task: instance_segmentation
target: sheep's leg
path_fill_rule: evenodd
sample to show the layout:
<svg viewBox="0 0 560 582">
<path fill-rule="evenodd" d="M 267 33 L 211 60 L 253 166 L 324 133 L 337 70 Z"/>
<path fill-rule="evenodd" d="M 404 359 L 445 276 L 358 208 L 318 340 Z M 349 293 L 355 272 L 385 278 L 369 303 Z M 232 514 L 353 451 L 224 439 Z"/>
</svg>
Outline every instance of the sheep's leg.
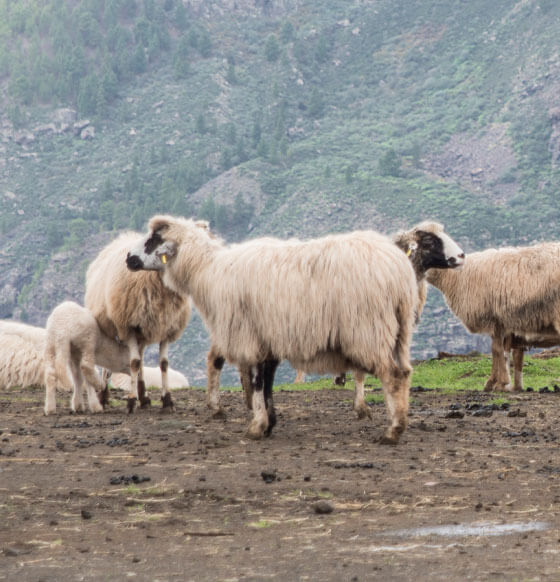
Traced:
<svg viewBox="0 0 560 582">
<path fill-rule="evenodd" d="M 270 359 L 260 363 L 252 369 L 251 383 L 253 392 L 252 397 L 252 402 L 253 418 L 249 426 L 247 433 L 248 438 L 259 439 L 265 436 L 269 436 L 273 427 L 276 423 L 276 416 L 273 404 L 272 392 L 272 388 L 275 371 L 279 361 Z"/>
<path fill-rule="evenodd" d="M 248 438 L 257 439 L 261 439 L 268 427 L 268 417 L 265 402 L 263 388 L 263 369 L 264 363 L 259 364 L 251 368 L 252 407 L 253 413 L 253 417 L 250 423 L 246 434 Z"/>
<path fill-rule="evenodd" d="M 250 410 L 252 409 L 252 405 L 253 389 L 251 379 L 251 371 L 249 366 L 244 365 L 240 365 L 239 368 L 240 375 L 240 379 L 244 394 L 247 408 Z"/>
<path fill-rule="evenodd" d="M 127 397 L 127 409 L 129 413 L 133 413 L 137 400 L 140 399 L 141 406 L 145 397 L 145 386 L 143 382 L 142 363 L 143 347 L 140 348 L 135 337 L 131 336 L 128 340 L 128 346 L 130 353 L 130 370 L 131 376 L 130 391 Z"/>
<path fill-rule="evenodd" d="M 268 418 L 268 426 L 265 432 L 265 436 L 270 436 L 271 432 L 277 421 L 273 401 L 273 385 L 275 372 L 280 361 L 273 359 L 265 360 L 263 373 L 264 377 L 263 387 L 264 391 L 264 396 Z"/>
<path fill-rule="evenodd" d="M 89 410 L 93 413 L 103 412 L 103 407 L 99 400 L 97 391 L 101 392 L 104 390 L 105 386 L 101 379 L 95 370 L 95 359 L 93 351 L 92 353 L 84 353 L 80 365 L 81 374 L 85 380 Z"/>
<path fill-rule="evenodd" d="M 57 380 L 56 369 L 54 365 L 54 354 L 51 355 L 47 352 L 44 359 L 48 361 L 45 372 L 45 384 L 46 388 L 45 395 L 45 399 L 44 414 L 47 415 L 56 413 L 56 384 Z"/>
<path fill-rule="evenodd" d="M 208 408 L 212 411 L 212 416 L 215 418 L 224 418 L 225 414 L 220 404 L 219 388 L 221 371 L 225 362 L 224 358 L 215 346 L 211 345 L 210 349 L 207 356 L 207 375 L 208 379 L 207 392 L 207 396 L 206 400 Z"/>
<path fill-rule="evenodd" d="M 84 379 L 79 366 L 71 359 L 70 366 L 74 387 L 71 402 L 71 410 L 75 413 L 81 413 L 85 412 L 84 391 Z"/>
<path fill-rule="evenodd" d="M 304 371 L 298 369 L 296 372 L 296 378 L 295 376 L 294 382 L 295 384 L 304 383 L 306 375 Z"/>
<path fill-rule="evenodd" d="M 52 414 L 56 412 L 56 385 L 57 379 L 55 359 L 55 352 L 49 341 L 46 348 L 44 356 L 45 366 L 45 397 L 44 414 L 47 415 Z"/>
<path fill-rule="evenodd" d="M 138 397 L 140 404 L 141 408 L 146 408 L 151 406 L 151 399 L 147 396 L 145 383 L 143 369 L 143 361 L 144 351 L 146 346 L 143 344 L 139 347 L 140 353 L 140 367 L 138 373 Z"/>
<path fill-rule="evenodd" d="M 490 379 L 485 386 L 485 391 L 495 390 L 502 391 L 511 391 L 510 375 L 508 369 L 509 349 L 505 350 L 505 339 L 503 334 L 496 331 L 492 337 L 492 373 L 495 374 L 495 380 L 493 386 L 489 387 Z"/>
<path fill-rule="evenodd" d="M 371 409 L 365 401 L 365 373 L 361 371 L 355 371 L 354 374 L 355 389 L 354 400 L 354 411 L 356 412 L 358 419 L 362 419 L 366 418 L 373 419 L 373 415 Z"/>
<path fill-rule="evenodd" d="M 387 372 L 378 374 L 383 386 L 386 407 L 390 421 L 390 425 L 383 436 L 380 441 L 381 444 L 397 444 L 400 437 L 406 428 L 408 420 L 408 414 L 410 383 L 410 368 L 403 369 L 396 367 Z"/>
<path fill-rule="evenodd" d="M 514 382 L 513 391 L 523 391 L 523 374 L 522 367 L 523 369 L 524 350 L 521 348 L 515 348 L 511 351 L 513 352 L 514 376 Z"/>
<path fill-rule="evenodd" d="M 103 386 L 103 388 L 98 395 L 99 401 L 104 410 L 108 406 L 110 397 L 109 392 L 109 380 L 111 376 L 112 372 L 106 368 L 102 368 L 102 375 L 101 379 Z"/>
<path fill-rule="evenodd" d="M 172 412 L 174 408 L 174 404 L 169 390 L 168 379 L 168 351 L 169 341 L 162 341 L 159 345 L 159 363 L 162 380 L 162 393 L 161 397 L 162 403 L 162 411 Z"/>
</svg>

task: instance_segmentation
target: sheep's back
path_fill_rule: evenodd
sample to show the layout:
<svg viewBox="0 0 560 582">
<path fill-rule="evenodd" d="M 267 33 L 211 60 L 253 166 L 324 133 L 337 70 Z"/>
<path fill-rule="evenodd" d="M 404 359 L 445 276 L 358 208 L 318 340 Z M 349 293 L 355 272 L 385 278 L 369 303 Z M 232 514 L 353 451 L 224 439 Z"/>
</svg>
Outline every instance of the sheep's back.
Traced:
<svg viewBox="0 0 560 582">
<path fill-rule="evenodd" d="M 401 326 L 411 329 L 418 295 L 415 274 L 406 256 L 388 238 L 373 232 L 364 231 L 341 235 L 334 235 L 306 242 L 263 239 L 229 247 L 220 252 L 207 270 L 197 294 L 197 300 L 212 332 L 213 339 L 228 358 L 236 362 L 252 360 L 256 351 L 265 356 L 269 353 L 280 359 L 295 361 L 310 361 L 322 354 L 339 353 L 345 362 L 352 361 L 357 365 L 369 369 L 392 350 Z"/>
</svg>

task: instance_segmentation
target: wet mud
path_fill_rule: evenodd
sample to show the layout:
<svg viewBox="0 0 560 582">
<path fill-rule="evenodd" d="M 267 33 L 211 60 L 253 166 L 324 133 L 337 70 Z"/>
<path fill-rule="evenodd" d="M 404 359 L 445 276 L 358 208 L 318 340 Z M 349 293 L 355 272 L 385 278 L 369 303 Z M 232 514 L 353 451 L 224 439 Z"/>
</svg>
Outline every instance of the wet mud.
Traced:
<svg viewBox="0 0 560 582">
<path fill-rule="evenodd" d="M 226 420 L 211 420 L 202 390 L 180 390 L 173 393 L 175 412 L 162 414 L 160 404 L 128 414 L 122 399 L 103 414 L 71 416 L 66 397 L 57 402 L 58 416 L 42 416 L 43 392 L 32 388 L 0 394 L 0 581 L 132 580 L 145 581 L 370 580 L 560 580 L 560 393 L 551 391 L 507 395 L 507 402 L 495 402 L 496 395 L 479 392 L 446 393 L 418 388 L 411 393 L 409 427 L 396 447 L 377 443 L 387 422 L 384 405 L 372 405 L 373 421 L 356 419 L 352 410 L 352 391 L 338 387 L 317 392 L 275 392 L 278 422 L 270 438 L 255 442 L 245 437 L 249 417 L 241 392 L 223 393 Z"/>
</svg>

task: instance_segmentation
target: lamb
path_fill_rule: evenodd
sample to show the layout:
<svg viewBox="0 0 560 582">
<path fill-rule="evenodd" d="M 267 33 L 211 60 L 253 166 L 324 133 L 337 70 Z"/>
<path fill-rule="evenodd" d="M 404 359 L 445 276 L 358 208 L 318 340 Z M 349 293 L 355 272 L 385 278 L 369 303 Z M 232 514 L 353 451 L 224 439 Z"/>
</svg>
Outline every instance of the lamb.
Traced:
<svg viewBox="0 0 560 582">
<path fill-rule="evenodd" d="M 44 378 L 44 351 L 46 343 L 46 331 L 42 328 L 3 319 L 0 323 L 0 388 L 6 389 L 17 386 L 25 386 L 42 385 Z"/>
<path fill-rule="evenodd" d="M 434 268 L 427 273 L 427 281 L 442 292 L 449 307 L 471 333 L 488 334 L 492 340 L 492 372 L 483 390 L 509 391 L 522 389 L 522 371 L 523 349 L 529 345 L 548 346 L 560 343 L 560 243 L 547 242 L 527 247 L 510 247 L 488 250 L 469 254 L 462 271 L 442 271 Z M 514 351 L 515 383 L 512 388 L 505 352 L 509 354 L 510 348 Z"/>
<path fill-rule="evenodd" d="M 137 398 L 143 408 L 151 403 L 146 395 L 143 374 L 143 356 L 146 345 L 159 342 L 159 364 L 162 380 L 162 410 L 173 410 L 173 401 L 168 389 L 168 344 L 177 340 L 185 329 L 191 313 L 190 299 L 164 285 L 159 273 L 151 272 L 134 273 L 127 269 L 125 261 L 129 249 L 139 242 L 140 235 L 131 231 L 122 234 L 103 249 L 89 266 L 86 275 L 85 305 L 90 309 L 103 332 L 110 337 L 117 338 L 128 346 L 130 353 L 131 386 L 127 406 L 129 413 L 133 412 Z"/>
<path fill-rule="evenodd" d="M 409 257 L 415 272 L 418 289 L 418 300 L 416 308 L 416 322 L 418 322 L 426 300 L 427 293 L 426 274 L 429 268 L 453 268 L 462 266 L 465 255 L 461 248 L 444 232 L 444 228 L 440 223 L 425 221 L 406 231 L 400 231 L 393 236 L 393 242 Z M 223 364 L 223 358 L 215 360 L 217 355 L 212 347 L 208 357 L 208 397 L 209 407 L 214 410 L 220 410 L 218 402 L 219 370 Z M 355 384 L 354 409 L 359 419 L 367 417 L 372 418 L 372 411 L 365 401 L 365 375 L 358 371 L 355 375 Z M 251 392 L 250 375 L 247 370 L 240 369 L 242 386 L 244 391 L 248 408 L 251 408 Z M 334 378 L 334 384 L 343 386 L 346 380 L 344 372 Z M 304 370 L 297 370 L 296 383 L 304 381 L 305 374 Z M 216 362 L 220 367 L 216 370 Z"/>
<path fill-rule="evenodd" d="M 56 387 L 73 388 L 71 406 L 72 412 L 81 412 L 85 410 L 83 399 L 83 385 L 85 380 L 89 409 L 94 413 L 103 411 L 103 403 L 99 401 L 97 391 L 102 394 L 106 388 L 95 369 L 95 364 L 120 373 L 129 371 L 129 351 L 126 345 L 118 342 L 103 333 L 89 310 L 71 301 L 65 301 L 56 307 L 49 316 L 46 326 L 46 337 L 44 383 L 46 390 L 44 413 L 48 415 L 56 412 Z M 68 370 L 70 370 L 72 381 L 68 378 Z"/>
<path fill-rule="evenodd" d="M 411 367 L 409 349 L 417 302 L 418 290 L 414 271 L 405 254 L 385 236 L 371 231 L 359 231 L 306 241 L 265 238 L 228 246 L 197 226 L 193 220 L 168 216 L 154 216 L 149 223 L 149 234 L 128 254 L 127 263 L 130 270 L 154 270 L 161 273 L 163 282 L 172 290 L 191 296 L 211 335 L 212 343 L 220 357 L 251 370 L 253 418 L 246 434 L 253 439 L 269 435 L 276 421 L 272 390 L 275 369 L 281 360 L 288 359 L 294 368 L 317 372 L 339 374 L 349 369 L 377 374 L 383 385 L 390 424 L 380 442 L 396 444 L 406 427 Z"/>
</svg>

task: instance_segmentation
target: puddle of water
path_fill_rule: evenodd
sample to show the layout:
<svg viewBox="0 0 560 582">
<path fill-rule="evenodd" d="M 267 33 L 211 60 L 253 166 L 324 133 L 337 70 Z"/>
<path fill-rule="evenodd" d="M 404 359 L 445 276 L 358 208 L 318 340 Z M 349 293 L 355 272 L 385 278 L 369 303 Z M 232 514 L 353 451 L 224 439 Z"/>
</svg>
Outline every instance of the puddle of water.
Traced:
<svg viewBox="0 0 560 582">
<path fill-rule="evenodd" d="M 508 535 L 516 533 L 522 533 L 534 531 L 541 531 L 549 529 L 550 525 L 545 522 L 536 521 L 532 522 L 501 524 L 486 522 L 475 524 L 465 524 L 434 526 L 429 526 L 384 532 L 380 535 L 385 536 L 416 537 L 435 535 L 445 537 L 462 537 L 475 536 L 482 537 Z"/>
</svg>

